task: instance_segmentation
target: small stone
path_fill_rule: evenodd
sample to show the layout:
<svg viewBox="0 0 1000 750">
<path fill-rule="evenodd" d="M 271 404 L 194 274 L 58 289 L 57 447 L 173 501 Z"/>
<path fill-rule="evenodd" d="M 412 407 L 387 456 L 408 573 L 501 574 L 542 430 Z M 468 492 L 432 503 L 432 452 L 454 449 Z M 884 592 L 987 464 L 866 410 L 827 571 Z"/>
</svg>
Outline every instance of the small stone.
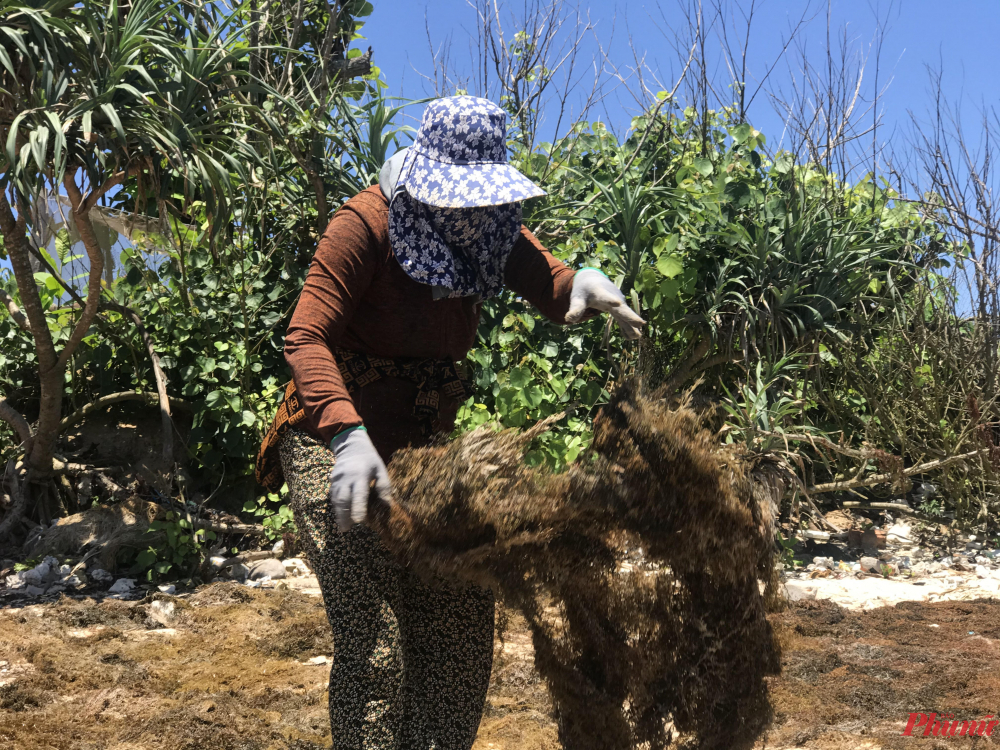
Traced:
<svg viewBox="0 0 1000 750">
<path fill-rule="evenodd" d="M 64 586 L 72 588 L 79 588 L 86 585 L 85 575 L 82 579 L 80 574 L 75 574 L 67 577 L 63 582 Z"/>
<path fill-rule="evenodd" d="M 273 545 L 272 550 L 279 558 L 283 553 L 285 544 L 283 539 L 278 541 Z"/>
<path fill-rule="evenodd" d="M 874 557 L 866 556 L 861 558 L 860 563 L 860 569 L 865 572 L 870 572 L 881 573 L 881 565 L 879 560 Z"/>
<path fill-rule="evenodd" d="M 229 575 L 231 578 L 241 582 L 247 580 L 250 571 L 248 567 L 241 563 L 236 563 L 229 568 Z"/>
<path fill-rule="evenodd" d="M 173 583 L 168 585 L 159 585 L 158 588 L 159 591 L 165 594 L 172 595 L 176 593 L 176 587 Z"/>
<path fill-rule="evenodd" d="M 833 570 L 834 566 L 834 562 L 832 558 L 828 557 L 813 557 L 813 563 L 816 567 L 820 567 Z"/>
<path fill-rule="evenodd" d="M 72 566 L 66 564 L 59 567 L 59 573 L 60 577 L 64 578 L 69 576 L 72 572 Z"/>
<path fill-rule="evenodd" d="M 148 614 L 150 619 L 159 624 L 166 627 L 173 623 L 175 619 L 175 603 L 170 601 L 155 600 L 148 606 Z"/>
<path fill-rule="evenodd" d="M 99 568 L 94 568 L 87 573 L 90 579 L 97 583 L 106 583 L 114 581 L 114 576 L 106 570 Z"/>
<path fill-rule="evenodd" d="M 954 559 L 950 556 L 941 558 L 937 563 L 943 567 L 941 568 L 949 568 L 954 566 Z"/>
<path fill-rule="evenodd" d="M 991 571 L 982 565 L 975 565 L 975 573 L 978 579 L 984 579 L 990 577 L 990 573 Z"/>
<path fill-rule="evenodd" d="M 287 558 L 281 562 L 287 572 L 287 573 L 293 576 L 306 576 L 311 574 L 311 570 L 305 562 L 299 558 Z"/>
<path fill-rule="evenodd" d="M 810 585 L 796 580 L 786 581 L 785 588 L 787 597 L 790 601 L 813 600 L 817 599 L 817 589 L 815 585 Z"/>
<path fill-rule="evenodd" d="M 48 575 L 50 571 L 49 566 L 43 562 L 29 570 L 21 571 L 20 576 L 25 583 L 31 586 L 40 586 Z"/>
<path fill-rule="evenodd" d="M 911 542 L 911 535 L 912 529 L 911 525 L 904 522 L 897 522 L 886 531 L 886 542 L 896 544 L 907 544 Z"/>
<path fill-rule="evenodd" d="M 221 555 L 211 556 L 209 560 L 210 567 L 214 570 L 220 570 L 226 564 L 227 558 Z"/>
<path fill-rule="evenodd" d="M 285 567 L 280 560 L 272 558 L 254 562 L 249 565 L 249 572 L 248 577 L 252 580 L 259 580 L 263 578 L 268 577 L 272 580 L 282 579 L 286 578 L 287 574 Z"/>
<path fill-rule="evenodd" d="M 324 655 L 313 657 L 306 662 L 311 665 L 321 665 L 329 663 L 331 661 L 329 657 Z"/>
<path fill-rule="evenodd" d="M 28 595 L 35 596 L 39 596 L 45 593 L 45 588 L 29 584 L 26 586 L 25 591 Z"/>
<path fill-rule="evenodd" d="M 23 578 L 22 573 L 16 573 L 6 577 L 5 581 L 6 585 L 9 589 L 21 589 L 26 585 L 26 581 Z"/>
<path fill-rule="evenodd" d="M 130 592 L 135 586 L 135 579 L 120 578 L 108 589 L 109 593 L 118 594 L 122 594 Z"/>
</svg>

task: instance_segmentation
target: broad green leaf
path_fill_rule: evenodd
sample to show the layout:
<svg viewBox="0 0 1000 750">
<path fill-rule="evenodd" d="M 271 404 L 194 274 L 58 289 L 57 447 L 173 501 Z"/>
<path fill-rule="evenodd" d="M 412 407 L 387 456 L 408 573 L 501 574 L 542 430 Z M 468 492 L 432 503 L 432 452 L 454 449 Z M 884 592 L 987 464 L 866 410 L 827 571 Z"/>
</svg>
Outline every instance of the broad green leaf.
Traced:
<svg viewBox="0 0 1000 750">
<path fill-rule="evenodd" d="M 655 256 L 659 256 L 665 253 L 673 253 L 678 246 L 680 237 L 676 234 L 673 234 L 666 237 L 658 237 L 655 241 L 653 247 Z"/>
<path fill-rule="evenodd" d="M 792 154 L 786 151 L 782 151 L 776 156 L 772 170 L 778 174 L 787 174 L 793 169 L 794 163 Z"/>
<path fill-rule="evenodd" d="M 752 137 L 753 131 L 752 127 L 745 122 L 730 129 L 730 133 L 735 143 L 741 144 Z"/>
<path fill-rule="evenodd" d="M 509 381 L 510 385 L 514 388 L 525 388 L 532 380 L 531 371 L 524 367 L 517 367 L 510 372 Z"/>
<path fill-rule="evenodd" d="M 672 279 L 682 273 L 684 269 L 684 265 L 682 259 L 675 255 L 664 254 L 659 257 L 656 263 L 656 268 L 661 274 L 669 279 Z"/>
<path fill-rule="evenodd" d="M 522 395 L 524 401 L 530 408 L 535 409 L 544 401 L 544 394 L 537 384 L 531 384 L 524 389 Z"/>
</svg>

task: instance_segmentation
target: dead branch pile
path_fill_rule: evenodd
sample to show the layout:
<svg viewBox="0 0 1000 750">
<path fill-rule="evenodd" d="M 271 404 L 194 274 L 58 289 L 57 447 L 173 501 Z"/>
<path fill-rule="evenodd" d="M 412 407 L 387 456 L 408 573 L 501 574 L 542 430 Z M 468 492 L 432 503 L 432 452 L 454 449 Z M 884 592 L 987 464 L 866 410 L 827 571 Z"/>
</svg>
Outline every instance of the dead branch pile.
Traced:
<svg viewBox="0 0 1000 750">
<path fill-rule="evenodd" d="M 458 577 L 492 587 L 504 604 L 522 611 L 532 631 L 537 667 L 553 695 L 563 747 L 579 750 L 624 750 L 638 747 L 665 748 L 677 742 L 702 748 L 750 748 L 772 717 L 764 677 L 778 672 L 779 649 L 767 619 L 759 579 L 773 587 L 773 498 L 782 492 L 777 472 L 722 449 L 689 407 L 670 408 L 661 398 L 642 396 L 636 383 L 624 386 L 596 420 L 593 451 L 568 472 L 557 475 L 525 467 L 523 453 L 545 424 L 523 433 L 479 430 L 449 444 L 398 453 L 389 467 L 398 503 L 374 513 L 373 524 L 392 550 L 416 570 L 430 575 Z"/>
</svg>

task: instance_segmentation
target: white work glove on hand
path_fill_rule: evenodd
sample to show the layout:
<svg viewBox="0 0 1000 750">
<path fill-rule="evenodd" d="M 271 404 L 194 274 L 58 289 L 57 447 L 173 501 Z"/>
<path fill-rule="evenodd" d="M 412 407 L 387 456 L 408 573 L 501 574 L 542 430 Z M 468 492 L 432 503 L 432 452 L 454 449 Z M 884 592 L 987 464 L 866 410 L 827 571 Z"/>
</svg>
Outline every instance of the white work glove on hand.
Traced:
<svg viewBox="0 0 1000 750">
<path fill-rule="evenodd" d="M 567 323 L 579 323 L 587 310 L 591 309 L 610 313 L 618 324 L 625 338 L 630 340 L 639 339 L 645 321 L 627 305 L 624 295 L 603 273 L 595 269 L 586 268 L 576 272 L 572 284 L 569 309 L 565 317 Z"/>
<path fill-rule="evenodd" d="M 387 502 L 391 500 L 392 486 L 385 466 L 364 427 L 342 432 L 332 440 L 330 446 L 335 455 L 335 465 L 330 474 L 330 500 L 339 532 L 346 532 L 356 523 L 363 523 L 367 516 L 369 495 L 372 483 L 381 499 Z"/>
</svg>

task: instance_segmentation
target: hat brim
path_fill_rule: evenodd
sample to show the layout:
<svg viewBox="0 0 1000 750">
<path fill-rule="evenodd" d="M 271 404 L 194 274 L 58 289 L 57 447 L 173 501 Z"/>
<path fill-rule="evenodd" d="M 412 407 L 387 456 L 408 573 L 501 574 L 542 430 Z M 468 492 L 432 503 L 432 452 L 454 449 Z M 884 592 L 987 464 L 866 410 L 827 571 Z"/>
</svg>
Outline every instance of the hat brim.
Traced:
<svg viewBox="0 0 1000 750">
<path fill-rule="evenodd" d="M 402 184 L 411 197 L 427 205 L 443 208 L 460 208 L 483 207 L 507 204 L 545 195 L 544 191 L 511 165 L 502 163 L 458 164 L 441 162 L 411 150 L 402 169 Z"/>
</svg>

